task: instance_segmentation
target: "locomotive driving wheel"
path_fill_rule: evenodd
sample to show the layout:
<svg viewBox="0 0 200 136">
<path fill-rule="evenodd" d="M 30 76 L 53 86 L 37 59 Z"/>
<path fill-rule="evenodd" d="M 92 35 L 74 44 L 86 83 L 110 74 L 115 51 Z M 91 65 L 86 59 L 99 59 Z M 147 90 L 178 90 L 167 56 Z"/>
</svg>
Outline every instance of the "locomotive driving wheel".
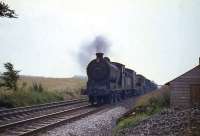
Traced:
<svg viewBox="0 0 200 136">
<path fill-rule="evenodd" d="M 112 93 L 108 95 L 108 103 L 111 104 L 115 103 L 115 95 L 116 94 Z"/>
<path fill-rule="evenodd" d="M 95 100 L 93 96 L 89 96 L 89 101 L 93 106 L 95 101 Z"/>
</svg>

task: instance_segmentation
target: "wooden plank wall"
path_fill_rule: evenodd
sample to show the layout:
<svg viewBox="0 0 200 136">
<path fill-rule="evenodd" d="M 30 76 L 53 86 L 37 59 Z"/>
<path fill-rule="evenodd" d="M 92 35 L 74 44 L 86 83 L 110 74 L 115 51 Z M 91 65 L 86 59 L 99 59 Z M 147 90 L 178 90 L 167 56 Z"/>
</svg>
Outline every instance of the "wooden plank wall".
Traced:
<svg viewBox="0 0 200 136">
<path fill-rule="evenodd" d="M 196 68 L 185 74 L 176 79 L 171 82 L 170 81 L 171 93 L 171 99 L 170 104 L 171 102 L 171 107 L 175 108 L 176 109 L 182 109 L 191 107 L 191 85 L 198 84 L 200 84 L 200 67 L 196 67 Z"/>
</svg>

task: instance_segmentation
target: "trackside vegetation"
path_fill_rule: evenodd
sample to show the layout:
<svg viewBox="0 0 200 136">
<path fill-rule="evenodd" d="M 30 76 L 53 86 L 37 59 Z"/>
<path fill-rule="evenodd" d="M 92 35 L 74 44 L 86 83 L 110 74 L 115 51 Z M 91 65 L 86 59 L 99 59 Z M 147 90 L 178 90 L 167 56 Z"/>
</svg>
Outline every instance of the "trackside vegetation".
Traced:
<svg viewBox="0 0 200 136">
<path fill-rule="evenodd" d="M 3 107 L 11 108 L 12 107 L 27 106 L 45 103 L 58 101 L 70 99 L 80 98 L 81 96 L 81 90 L 84 86 L 85 84 L 85 80 L 78 79 L 74 78 L 58 79 L 60 78 L 48 78 L 29 76 L 19 76 L 19 71 L 14 69 L 14 68 L 13 64 L 9 63 L 5 63 L 4 65 L 5 69 L 5 72 L 0 73 L 0 108 Z"/>
<path fill-rule="evenodd" d="M 3 107 L 9 107 L 7 108 L 14 107 L 23 106 L 27 106 L 44 103 L 56 101 L 62 100 L 64 99 L 62 95 L 58 92 L 49 91 L 44 89 L 41 84 L 35 84 L 34 82 L 33 86 L 26 89 L 24 87 L 20 87 L 17 91 L 10 90 L 6 90 L 2 89 L 0 91 L 0 106 Z"/>
<path fill-rule="evenodd" d="M 166 108 L 169 108 L 170 104 L 170 92 L 168 87 L 166 86 L 164 86 L 159 89 L 150 93 L 144 95 L 139 97 L 136 103 L 133 108 L 130 112 L 126 114 L 117 121 L 117 125 L 115 129 L 114 130 L 114 134 L 115 134 L 123 128 L 132 127 L 136 125 L 141 121 L 144 120 Z"/>
</svg>

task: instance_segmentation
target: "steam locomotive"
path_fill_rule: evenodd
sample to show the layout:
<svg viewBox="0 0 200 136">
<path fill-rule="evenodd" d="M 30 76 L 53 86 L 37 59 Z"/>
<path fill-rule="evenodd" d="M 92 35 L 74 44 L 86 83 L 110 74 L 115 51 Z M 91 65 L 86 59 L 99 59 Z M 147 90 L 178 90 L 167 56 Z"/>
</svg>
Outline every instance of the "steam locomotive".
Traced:
<svg viewBox="0 0 200 136">
<path fill-rule="evenodd" d="M 126 68 L 123 64 L 116 62 L 111 62 L 109 58 L 107 57 L 103 57 L 103 53 L 96 53 L 96 59 L 93 60 L 88 64 L 87 69 L 87 74 L 88 78 L 87 85 L 86 93 L 89 97 L 89 101 L 92 105 L 97 104 L 97 105 L 102 104 L 109 103 L 107 104 L 115 103 L 124 99 L 131 96 L 144 94 L 148 91 L 156 90 L 157 86 L 154 82 L 153 82 L 147 79 L 143 76 L 139 74 L 138 74 L 133 70 Z"/>
</svg>

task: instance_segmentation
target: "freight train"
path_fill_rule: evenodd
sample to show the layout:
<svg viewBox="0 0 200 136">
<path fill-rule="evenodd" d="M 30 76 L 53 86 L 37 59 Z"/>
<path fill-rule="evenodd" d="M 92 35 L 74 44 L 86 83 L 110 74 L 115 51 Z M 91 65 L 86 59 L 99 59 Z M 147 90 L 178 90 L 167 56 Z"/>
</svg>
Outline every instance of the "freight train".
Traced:
<svg viewBox="0 0 200 136">
<path fill-rule="evenodd" d="M 144 94 L 145 93 L 149 91 L 155 90 L 158 86 L 153 82 L 147 79 L 143 76 L 139 74 L 137 74 L 134 70 L 126 68 L 123 64 L 116 62 L 111 62 L 109 58 L 107 57 L 103 57 L 103 53 L 96 53 L 96 59 L 93 60 L 88 64 L 87 69 L 87 74 L 88 78 L 86 92 L 89 98 L 89 102 L 93 105 L 96 104 L 98 105 L 108 103 L 108 104 L 115 103 L 124 99 L 131 96 Z"/>
</svg>

